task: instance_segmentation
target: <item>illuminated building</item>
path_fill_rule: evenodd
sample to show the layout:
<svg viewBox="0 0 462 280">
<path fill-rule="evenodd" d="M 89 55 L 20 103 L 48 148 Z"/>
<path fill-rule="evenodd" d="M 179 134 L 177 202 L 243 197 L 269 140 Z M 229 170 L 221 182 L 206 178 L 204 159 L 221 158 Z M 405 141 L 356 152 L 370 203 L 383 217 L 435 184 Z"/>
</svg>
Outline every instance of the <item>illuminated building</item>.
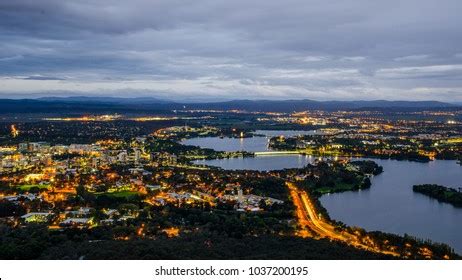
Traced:
<svg viewBox="0 0 462 280">
<path fill-rule="evenodd" d="M 134 158 L 135 162 L 139 162 L 141 158 L 141 151 L 139 149 L 135 149 L 134 154 Z"/>
<path fill-rule="evenodd" d="M 127 157 L 128 157 L 127 153 L 125 151 L 120 153 L 119 153 L 117 157 L 118 162 L 125 162 L 127 161 Z"/>
<path fill-rule="evenodd" d="M 27 223 L 44 223 L 49 222 L 49 221 L 53 214 L 48 212 L 31 212 L 27 214 L 26 214 L 20 217 Z"/>
</svg>

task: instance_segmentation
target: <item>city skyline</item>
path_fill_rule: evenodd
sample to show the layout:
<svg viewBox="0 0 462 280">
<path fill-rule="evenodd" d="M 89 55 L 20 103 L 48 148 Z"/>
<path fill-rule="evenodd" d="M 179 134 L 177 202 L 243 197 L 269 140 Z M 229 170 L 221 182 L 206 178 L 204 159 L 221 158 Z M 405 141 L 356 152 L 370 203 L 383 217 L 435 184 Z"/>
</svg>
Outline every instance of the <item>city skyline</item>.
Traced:
<svg viewBox="0 0 462 280">
<path fill-rule="evenodd" d="M 219 1 L 206 1 L 186 3 L 182 1 L 84 1 L 63 2 L 54 0 L 34 1 L 21 0 L 0 4 L 0 85 L 0 98 L 32 98 L 48 96 L 78 96 L 153 97 L 172 100 L 292 99 L 337 100 L 435 100 L 447 102 L 462 102 L 462 81 L 461 20 L 457 13 L 462 7 L 459 1 L 389 1 L 380 4 L 367 1 L 343 1 L 339 3 L 320 1 Z"/>
</svg>

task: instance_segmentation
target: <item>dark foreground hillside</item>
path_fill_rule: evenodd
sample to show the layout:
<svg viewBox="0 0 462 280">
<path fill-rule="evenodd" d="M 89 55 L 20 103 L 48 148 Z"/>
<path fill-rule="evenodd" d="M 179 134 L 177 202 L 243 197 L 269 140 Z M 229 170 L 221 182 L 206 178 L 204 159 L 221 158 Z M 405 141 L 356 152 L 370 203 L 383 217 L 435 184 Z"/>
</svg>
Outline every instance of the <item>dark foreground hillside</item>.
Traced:
<svg viewBox="0 0 462 280">
<path fill-rule="evenodd" d="M 161 238 L 154 240 L 142 240 L 120 241 L 109 240 L 93 241 L 85 240 L 89 237 L 84 234 L 75 235 L 59 233 L 51 234 L 44 229 L 25 229 L 12 231 L 2 228 L 0 238 L 0 259 L 388 259 L 388 256 L 374 254 L 341 244 L 323 240 L 304 239 L 291 237 L 262 236 L 256 237 L 231 238 L 227 236 L 188 235 L 175 238 Z"/>
<path fill-rule="evenodd" d="M 144 240 L 132 241 L 107 241 L 96 243 L 85 243 L 81 244 L 69 243 L 48 249 L 39 257 L 47 259 L 76 259 L 82 257 L 86 259 L 380 259 L 385 257 L 324 240 L 311 240 L 292 238 L 265 237 L 237 239 L 233 238 L 189 238 L 191 237 L 148 241 Z"/>
</svg>

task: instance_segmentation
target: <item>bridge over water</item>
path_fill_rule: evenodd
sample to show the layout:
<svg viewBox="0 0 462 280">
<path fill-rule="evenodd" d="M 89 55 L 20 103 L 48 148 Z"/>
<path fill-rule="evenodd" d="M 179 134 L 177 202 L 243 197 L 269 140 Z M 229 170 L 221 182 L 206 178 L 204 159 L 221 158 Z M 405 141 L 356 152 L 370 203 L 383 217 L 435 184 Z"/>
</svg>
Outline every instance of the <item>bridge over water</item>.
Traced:
<svg viewBox="0 0 462 280">
<path fill-rule="evenodd" d="M 296 154 L 304 154 L 303 152 L 299 151 L 263 151 L 261 152 L 254 152 L 255 156 L 262 156 L 279 155 Z"/>
</svg>

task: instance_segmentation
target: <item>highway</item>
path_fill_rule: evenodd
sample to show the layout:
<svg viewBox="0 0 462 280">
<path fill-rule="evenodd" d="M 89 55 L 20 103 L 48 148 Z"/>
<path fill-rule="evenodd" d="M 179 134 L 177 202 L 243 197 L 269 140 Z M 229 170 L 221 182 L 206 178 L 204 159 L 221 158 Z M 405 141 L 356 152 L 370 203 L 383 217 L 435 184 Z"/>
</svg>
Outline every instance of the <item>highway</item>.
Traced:
<svg viewBox="0 0 462 280">
<path fill-rule="evenodd" d="M 378 247 L 374 245 L 374 241 L 367 236 L 364 239 L 368 242 L 361 241 L 359 237 L 346 231 L 340 231 L 336 230 L 334 225 L 330 224 L 328 221 L 324 221 L 317 212 L 307 192 L 299 190 L 295 184 L 291 182 L 286 182 L 287 187 L 288 187 L 294 204 L 296 208 L 298 223 L 301 229 L 297 234 L 298 236 L 307 237 L 312 237 L 327 238 L 343 242 L 365 250 L 396 256 L 400 255 L 394 251 L 380 250 Z M 315 233 L 314 235 L 308 233 Z"/>
<path fill-rule="evenodd" d="M 264 151 L 260 152 L 255 152 L 254 155 L 257 156 L 264 156 L 279 155 L 296 154 L 303 154 L 303 152 L 299 151 Z"/>
</svg>

